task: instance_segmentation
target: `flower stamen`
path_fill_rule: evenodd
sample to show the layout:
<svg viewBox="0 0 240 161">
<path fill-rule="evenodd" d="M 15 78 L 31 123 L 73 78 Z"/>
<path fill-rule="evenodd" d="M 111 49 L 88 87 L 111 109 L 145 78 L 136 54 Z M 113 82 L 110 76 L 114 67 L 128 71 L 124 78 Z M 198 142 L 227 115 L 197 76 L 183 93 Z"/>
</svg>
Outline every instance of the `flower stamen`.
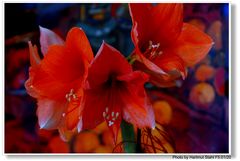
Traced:
<svg viewBox="0 0 240 161">
<path fill-rule="evenodd" d="M 150 39 L 148 48 L 144 53 L 144 54 L 147 58 L 151 60 L 155 58 L 163 53 L 160 49 L 160 43 L 154 44 L 153 43 Z"/>
<path fill-rule="evenodd" d="M 73 100 L 71 99 L 76 100 L 78 98 L 76 94 L 74 93 L 74 89 L 71 89 L 69 93 L 65 95 L 65 97 L 69 103 L 70 102 Z"/>
<path fill-rule="evenodd" d="M 114 112 L 116 111 L 109 112 L 109 111 L 108 107 L 106 107 L 104 112 L 102 113 L 103 115 L 103 117 L 106 121 L 109 127 L 115 124 L 115 122 L 118 118 L 119 114 L 119 112 Z"/>
<path fill-rule="evenodd" d="M 65 95 L 66 98 L 68 102 L 72 104 L 74 106 L 72 107 L 73 106 L 69 106 L 73 108 L 68 109 L 68 111 L 63 113 L 62 116 L 63 117 L 64 117 L 75 110 L 77 107 L 78 109 L 78 107 L 80 103 L 79 97 L 78 97 L 76 93 L 75 95 L 74 89 L 71 89 L 69 93 Z"/>
</svg>

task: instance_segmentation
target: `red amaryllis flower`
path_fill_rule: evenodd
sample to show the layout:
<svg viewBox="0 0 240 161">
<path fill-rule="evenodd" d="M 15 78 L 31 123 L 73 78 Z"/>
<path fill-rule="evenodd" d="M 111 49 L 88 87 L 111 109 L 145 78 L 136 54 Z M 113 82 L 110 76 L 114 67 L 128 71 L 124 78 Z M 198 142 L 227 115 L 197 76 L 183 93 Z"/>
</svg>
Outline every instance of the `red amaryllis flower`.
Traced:
<svg viewBox="0 0 240 161">
<path fill-rule="evenodd" d="M 88 83 L 88 89 L 86 89 L 84 96 L 83 125 L 83 129 L 92 129 L 105 120 L 108 126 L 112 132 L 116 141 L 117 134 L 121 123 L 122 119 L 135 125 L 138 127 L 154 127 L 155 125 L 153 110 L 151 105 L 148 101 L 148 99 L 144 89 L 144 83 L 148 80 L 148 76 L 142 72 L 138 71 L 133 71 L 131 66 L 125 59 L 120 52 L 105 43 L 103 43 L 96 56 L 89 68 Z"/>
<path fill-rule="evenodd" d="M 150 75 L 150 82 L 151 82 L 158 86 L 166 87 L 175 85 L 175 80 L 181 77 L 184 79 L 187 73 L 185 68 L 195 64 L 205 57 L 212 45 L 212 39 L 207 35 L 195 27 L 187 23 L 183 23 L 183 4 L 159 4 L 155 5 L 151 4 L 129 4 L 129 8 L 133 25 L 131 34 L 135 49 L 133 54 L 135 60 L 134 67 L 137 69 L 141 69 Z"/>
<path fill-rule="evenodd" d="M 37 114 L 40 128 L 47 129 L 58 129 L 63 139 L 67 140 L 70 133 L 76 129 L 81 129 L 81 113 L 82 109 L 81 103 L 83 92 L 83 85 L 86 79 L 88 71 L 88 66 L 93 58 L 93 54 L 88 40 L 84 32 L 80 28 L 74 27 L 68 33 L 65 42 L 53 32 L 47 29 L 40 27 L 41 34 L 40 41 L 42 51 L 44 56 L 43 60 L 40 60 L 39 55 L 37 51 L 37 47 L 29 43 L 31 68 L 29 70 L 29 79 L 24 83 L 28 93 L 33 97 L 37 98 L 38 104 Z"/>
</svg>

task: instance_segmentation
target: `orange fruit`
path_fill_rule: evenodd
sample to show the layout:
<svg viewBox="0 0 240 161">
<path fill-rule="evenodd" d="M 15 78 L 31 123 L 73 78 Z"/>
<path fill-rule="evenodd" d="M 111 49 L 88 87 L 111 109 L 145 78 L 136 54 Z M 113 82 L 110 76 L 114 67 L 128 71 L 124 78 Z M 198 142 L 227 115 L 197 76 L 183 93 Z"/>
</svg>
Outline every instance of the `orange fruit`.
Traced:
<svg viewBox="0 0 240 161">
<path fill-rule="evenodd" d="M 98 146 L 93 152 L 96 153 L 112 153 L 113 149 L 111 146 L 103 145 Z"/>
<path fill-rule="evenodd" d="M 99 134 L 103 133 L 105 130 L 108 130 L 108 127 L 106 121 L 103 121 L 102 123 L 97 126 L 97 127 L 93 129 L 93 131 Z"/>
<path fill-rule="evenodd" d="M 63 141 L 59 136 L 56 136 L 52 138 L 49 142 L 48 146 L 52 153 L 69 153 L 70 149 L 69 151 L 69 147 L 68 143 Z"/>
<path fill-rule="evenodd" d="M 202 64 L 204 65 L 200 65 L 197 69 L 195 73 L 195 76 L 196 80 L 201 81 L 205 81 L 210 79 L 213 78 L 213 77 L 215 73 L 215 69 L 212 67 L 208 65 Z"/>
<path fill-rule="evenodd" d="M 78 153 L 84 153 L 91 152 L 95 149 L 100 145 L 100 143 L 97 133 L 96 133 L 92 131 L 84 131 L 80 133 L 76 136 L 74 144 L 74 151 Z"/>
<path fill-rule="evenodd" d="M 115 146 L 114 141 L 113 135 L 112 134 L 110 130 L 108 129 L 106 130 L 102 133 L 102 140 L 104 145 L 107 145 L 113 147 Z M 117 135 L 117 140 L 116 144 L 117 144 L 122 141 L 121 129 L 119 129 L 118 136 Z"/>
<path fill-rule="evenodd" d="M 215 98 L 215 93 L 213 88 L 210 84 L 206 83 L 200 83 L 196 85 L 191 89 L 190 96 L 190 101 L 196 106 L 200 108 L 208 108 L 214 100 Z"/>
<path fill-rule="evenodd" d="M 169 106 L 168 102 L 164 101 L 157 101 L 153 103 L 153 106 L 155 115 L 155 119 L 158 123 L 163 124 L 169 124 L 171 120 L 172 116 L 172 109 L 170 105 Z"/>
</svg>

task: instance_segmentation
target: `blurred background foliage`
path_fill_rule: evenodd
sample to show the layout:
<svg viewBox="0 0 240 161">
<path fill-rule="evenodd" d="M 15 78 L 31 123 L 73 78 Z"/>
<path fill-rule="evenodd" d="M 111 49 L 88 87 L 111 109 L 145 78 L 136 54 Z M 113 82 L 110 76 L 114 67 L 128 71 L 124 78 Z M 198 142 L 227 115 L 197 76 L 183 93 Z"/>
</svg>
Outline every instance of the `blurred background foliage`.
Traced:
<svg viewBox="0 0 240 161">
<path fill-rule="evenodd" d="M 120 132 L 116 146 L 113 142 L 110 132 L 104 122 L 93 130 L 81 132 L 83 133 L 73 135 L 71 142 L 67 143 L 63 142 L 60 138 L 57 131 L 49 131 L 40 129 L 37 123 L 36 110 L 36 101 L 27 94 L 24 87 L 24 83 L 28 77 L 29 57 L 27 41 L 31 40 L 35 44 L 39 45 L 39 25 L 52 30 L 64 38 L 68 30 L 74 26 L 82 27 L 86 33 L 89 39 L 95 55 L 103 40 L 112 45 L 122 52 L 125 56 L 129 55 L 133 49 L 130 34 L 132 26 L 127 4 L 120 4 L 116 3 L 112 4 L 103 3 L 99 4 L 76 4 L 72 3 L 66 4 L 46 3 L 42 4 L 38 3 L 5 3 L 5 153 L 70 153 L 74 152 L 79 153 L 100 153 L 123 152 L 122 148 L 123 144 Z M 136 133 L 141 134 L 140 140 L 136 140 L 139 152 L 156 153 L 175 153 L 179 152 L 196 153 L 227 153 L 229 146 L 229 95 L 228 91 L 229 83 L 229 48 L 228 44 L 229 24 L 229 4 L 184 4 L 184 21 L 192 24 L 210 35 L 213 39 L 215 44 L 206 58 L 194 67 L 189 69 L 188 76 L 185 81 L 179 81 L 177 87 L 168 88 L 164 89 L 155 87 L 150 84 L 146 85 L 147 90 L 155 111 L 157 125 L 154 130 L 146 129 L 139 131 L 135 129 Z"/>
</svg>

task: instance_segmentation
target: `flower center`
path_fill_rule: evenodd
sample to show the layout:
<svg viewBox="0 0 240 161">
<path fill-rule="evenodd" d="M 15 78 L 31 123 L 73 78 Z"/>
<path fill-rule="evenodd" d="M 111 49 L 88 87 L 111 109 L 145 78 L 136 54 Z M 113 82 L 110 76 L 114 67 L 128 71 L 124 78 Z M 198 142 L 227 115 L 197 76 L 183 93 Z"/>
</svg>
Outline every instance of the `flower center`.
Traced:
<svg viewBox="0 0 240 161">
<path fill-rule="evenodd" d="M 71 102 L 71 100 L 76 100 L 77 99 L 77 95 L 74 93 L 74 89 L 71 89 L 69 93 L 65 95 L 65 99 L 66 98 L 68 102 Z"/>
<path fill-rule="evenodd" d="M 78 109 L 79 103 L 80 105 L 80 100 L 78 96 L 77 95 L 76 93 L 75 95 L 74 89 L 71 89 L 70 92 L 65 95 L 66 100 L 70 103 L 71 103 L 71 106 L 67 106 L 70 108 L 68 108 L 66 114 L 65 112 L 61 115 L 64 117 L 75 110 L 77 107 Z"/>
<path fill-rule="evenodd" d="M 110 112 L 108 108 L 109 107 L 106 107 L 104 112 L 103 113 L 103 117 L 106 121 L 107 122 L 109 127 L 113 125 L 114 125 L 115 121 L 117 120 L 119 116 L 119 112 L 112 111 Z"/>
<path fill-rule="evenodd" d="M 148 47 L 144 53 L 145 57 L 151 60 L 155 59 L 155 58 L 163 53 L 160 49 L 160 43 L 154 44 L 153 43 L 150 39 L 149 44 L 149 46 Z"/>
</svg>

